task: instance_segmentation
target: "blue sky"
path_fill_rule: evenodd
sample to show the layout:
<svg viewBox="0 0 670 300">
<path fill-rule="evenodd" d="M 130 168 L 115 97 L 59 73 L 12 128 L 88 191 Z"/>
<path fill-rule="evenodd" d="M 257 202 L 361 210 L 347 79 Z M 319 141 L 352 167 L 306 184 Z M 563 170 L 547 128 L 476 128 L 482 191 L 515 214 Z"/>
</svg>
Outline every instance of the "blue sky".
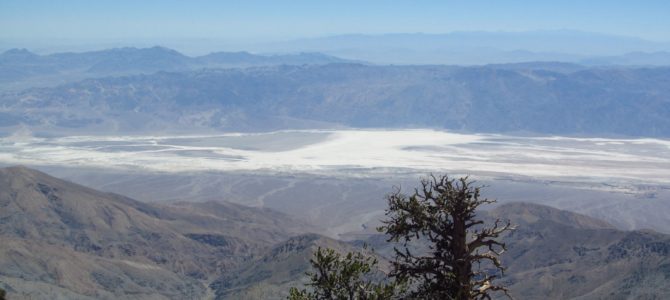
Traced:
<svg viewBox="0 0 670 300">
<path fill-rule="evenodd" d="M 455 31 L 519 31 L 557 29 L 569 29 L 632 36 L 659 41 L 670 41 L 670 0 L 606 1 L 602 0 L 518 1 L 511 0 L 483 1 L 472 0 L 450 1 L 441 0 L 387 1 L 367 0 L 307 1 L 303 0 L 245 1 L 214 1 L 196 0 L 184 1 L 164 0 L 66 1 L 0 0 L 0 39 L 32 39 L 55 38 L 83 39 L 166 38 L 209 38 L 267 40 L 278 40 L 352 33 L 374 34 L 419 32 L 428 33 L 445 33 Z"/>
</svg>

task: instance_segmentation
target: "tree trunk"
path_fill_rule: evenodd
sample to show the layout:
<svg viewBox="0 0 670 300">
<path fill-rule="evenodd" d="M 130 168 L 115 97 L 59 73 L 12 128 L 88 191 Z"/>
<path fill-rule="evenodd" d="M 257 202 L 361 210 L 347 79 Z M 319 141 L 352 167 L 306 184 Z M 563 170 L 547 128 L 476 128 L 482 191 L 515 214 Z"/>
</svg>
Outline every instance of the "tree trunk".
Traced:
<svg viewBox="0 0 670 300">
<path fill-rule="evenodd" d="M 453 249 L 455 268 L 454 268 L 457 285 L 456 290 L 457 288 L 456 300 L 470 300 L 471 268 L 471 263 L 468 257 L 467 238 L 465 219 L 457 215 L 453 217 L 452 215 L 454 224 L 454 238 Z"/>
</svg>

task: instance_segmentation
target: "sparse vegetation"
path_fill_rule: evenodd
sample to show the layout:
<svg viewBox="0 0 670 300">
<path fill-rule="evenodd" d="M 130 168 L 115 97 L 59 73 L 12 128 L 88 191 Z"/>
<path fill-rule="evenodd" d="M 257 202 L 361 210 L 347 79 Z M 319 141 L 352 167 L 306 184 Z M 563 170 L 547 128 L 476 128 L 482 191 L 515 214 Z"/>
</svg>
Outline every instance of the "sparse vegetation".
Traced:
<svg viewBox="0 0 670 300">
<path fill-rule="evenodd" d="M 311 287 L 311 291 L 304 289 L 291 288 L 288 299 L 293 300 L 328 299 L 350 299 L 367 300 L 390 299 L 402 288 L 400 284 L 395 283 L 373 282 L 371 278 L 372 272 L 378 261 L 372 255 L 359 252 L 355 253 L 350 252 L 342 256 L 332 249 L 323 249 L 319 247 L 314 256 L 310 261 L 315 272 L 307 274 L 310 276 L 310 281 L 307 285 Z"/>
<path fill-rule="evenodd" d="M 394 283 L 387 285 L 376 285 L 361 279 L 377 261 L 359 254 L 350 253 L 343 259 L 331 249 L 317 251 L 312 262 L 315 273 L 311 273 L 311 280 L 309 284 L 314 291 L 291 289 L 290 299 L 390 299 L 396 297 L 419 299 L 453 299 L 457 300 L 490 299 L 493 292 L 500 292 L 510 297 L 506 288 L 493 282 L 504 270 L 498 257 L 507 247 L 497 239 L 502 233 L 514 229 L 510 223 L 496 220 L 492 227 L 486 227 L 483 220 L 477 218 L 476 211 L 481 204 L 489 204 L 496 201 L 479 197 L 481 187 L 475 187 L 467 177 L 454 180 L 445 175 L 438 178 L 434 176 L 421 181 L 421 187 L 410 196 L 402 194 L 399 188 L 387 197 L 389 206 L 386 212 L 387 218 L 378 230 L 389 236 L 388 241 L 399 243 L 403 246 L 394 248 L 395 256 L 389 276 Z M 426 243 L 429 251 L 420 251 L 411 246 L 413 242 Z M 393 287 L 406 286 L 411 287 L 406 290 Z"/>
<path fill-rule="evenodd" d="M 389 242 L 402 242 L 402 249 L 394 248 L 396 256 L 390 276 L 403 280 L 409 280 L 414 288 L 410 293 L 411 298 L 447 299 L 465 300 L 470 299 L 491 299 L 490 293 L 498 291 L 507 294 L 507 288 L 492 283 L 499 275 L 480 267 L 489 264 L 501 273 L 504 269 L 498 257 L 506 248 L 505 244 L 497 240 L 500 234 L 513 229 L 511 224 L 496 220 L 491 228 L 485 228 L 483 220 L 477 218 L 476 211 L 480 205 L 492 203 L 496 200 L 483 199 L 479 196 L 481 187 L 474 187 L 473 182 L 466 177 L 455 180 L 445 175 L 438 178 L 434 176 L 421 181 L 421 188 L 415 190 L 411 196 L 406 196 L 398 190 L 388 196 L 389 207 L 386 212 L 387 218 L 380 230 L 389 236 Z M 429 253 L 421 253 L 409 247 L 411 242 L 417 240 L 424 240 L 428 243 Z"/>
</svg>

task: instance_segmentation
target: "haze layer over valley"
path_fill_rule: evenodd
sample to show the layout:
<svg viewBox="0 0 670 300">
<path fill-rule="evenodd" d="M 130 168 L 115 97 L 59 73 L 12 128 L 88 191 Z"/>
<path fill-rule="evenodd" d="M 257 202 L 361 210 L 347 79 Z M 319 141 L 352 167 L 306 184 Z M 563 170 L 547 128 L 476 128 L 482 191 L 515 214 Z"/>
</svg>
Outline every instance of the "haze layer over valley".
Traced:
<svg viewBox="0 0 670 300">
<path fill-rule="evenodd" d="M 149 201 L 229 201 L 251 206 L 269 207 L 323 226 L 327 235 L 345 239 L 372 233 L 386 205 L 382 197 L 396 186 L 414 187 L 417 178 L 432 172 L 471 176 L 491 186 L 500 202 L 526 201 L 550 205 L 601 218 L 623 229 L 648 228 L 667 233 L 670 227 L 668 195 L 670 160 L 670 69 L 666 66 L 599 66 L 551 62 L 533 62 L 479 66 L 399 66 L 373 65 L 315 53 L 264 56 L 241 53 L 220 52 L 192 58 L 165 47 L 147 49 L 127 48 L 80 53 L 37 55 L 25 50 L 10 50 L 0 56 L 0 165 L 28 165 L 91 187 Z"/>
</svg>

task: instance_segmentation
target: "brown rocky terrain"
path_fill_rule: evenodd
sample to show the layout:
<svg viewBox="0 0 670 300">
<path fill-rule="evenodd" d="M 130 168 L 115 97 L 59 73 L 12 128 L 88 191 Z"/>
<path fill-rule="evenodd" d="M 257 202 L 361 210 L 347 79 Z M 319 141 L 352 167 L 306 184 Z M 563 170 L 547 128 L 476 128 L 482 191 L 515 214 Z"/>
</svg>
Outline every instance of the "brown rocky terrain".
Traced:
<svg viewBox="0 0 670 300">
<path fill-rule="evenodd" d="M 0 281 L 4 282 L 12 300 L 19 295 L 34 298 L 136 298 L 201 298 L 206 294 L 208 281 L 294 234 L 300 233 L 306 227 L 279 213 L 224 203 L 180 203 L 168 205 L 145 204 L 119 195 L 100 192 L 51 177 L 43 173 L 22 167 L 0 168 Z"/>
<path fill-rule="evenodd" d="M 305 232 L 319 228 L 292 219 L 278 212 L 221 202 L 156 204 L 139 202 L 123 196 L 101 192 L 52 177 L 37 171 L 21 167 L 0 168 L 0 287 L 8 291 L 10 299 L 278 299 L 285 297 L 289 287 L 302 285 L 306 279 L 304 273 L 310 269 L 309 258 L 318 247 L 334 248 L 340 252 L 355 251 L 364 242 L 372 246 L 380 257 L 379 273 L 387 270 L 393 247 L 380 235 L 374 235 L 362 241 L 345 242 Z M 502 279 L 517 299 L 666 299 L 670 297 L 670 236 L 652 231 L 622 231 L 598 219 L 541 205 L 525 203 L 510 203 L 482 213 L 485 219 L 510 219 L 518 228 L 504 238 L 510 249 L 502 256 L 507 269 Z"/>
<path fill-rule="evenodd" d="M 505 238 L 510 250 L 502 256 L 508 269 L 505 279 L 517 296 L 522 299 L 665 299 L 670 298 L 670 287 L 667 283 L 670 278 L 670 236 L 650 231 L 626 231 L 618 230 L 597 219 L 544 206 L 518 203 L 501 206 L 490 213 L 493 218 L 508 218 L 518 225 L 518 229 Z"/>
</svg>

